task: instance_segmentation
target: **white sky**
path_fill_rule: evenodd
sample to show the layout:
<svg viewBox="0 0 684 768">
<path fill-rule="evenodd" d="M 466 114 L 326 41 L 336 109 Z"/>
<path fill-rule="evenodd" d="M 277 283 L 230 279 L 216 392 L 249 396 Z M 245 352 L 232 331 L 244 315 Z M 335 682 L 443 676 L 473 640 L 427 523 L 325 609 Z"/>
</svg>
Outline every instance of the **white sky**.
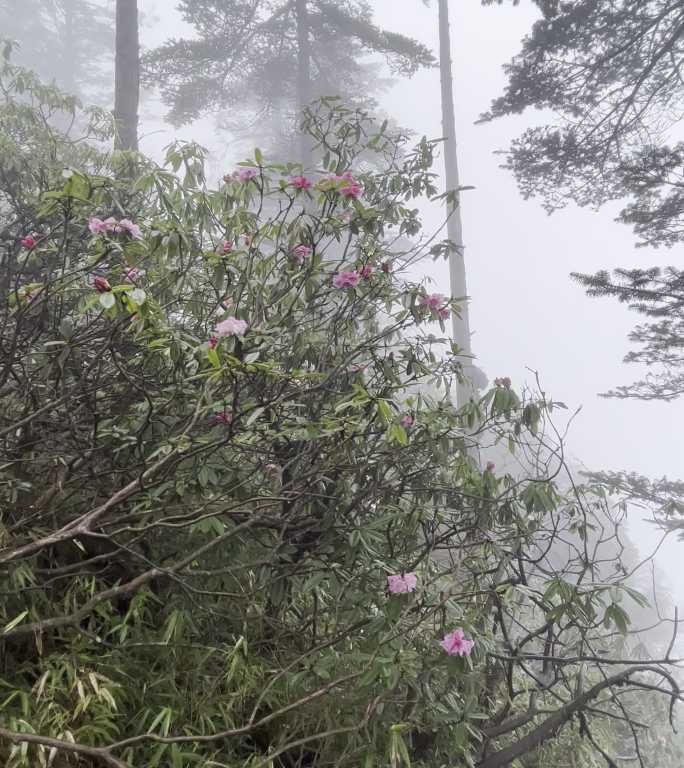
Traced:
<svg viewBox="0 0 684 768">
<path fill-rule="evenodd" d="M 502 90 L 504 78 L 501 67 L 518 49 L 520 40 L 536 17 L 530 4 L 482 7 L 478 0 L 450 2 L 461 183 L 477 188 L 464 194 L 463 217 L 474 351 L 489 378 L 509 375 L 517 386 L 534 380 L 527 368 L 538 370 L 545 390 L 553 399 L 565 401 L 571 409 L 582 408 L 571 429 L 568 443 L 570 451 L 591 469 L 629 470 L 653 477 L 684 477 L 684 450 L 680 434 L 684 415 L 684 401 L 666 404 L 601 399 L 597 393 L 637 379 L 639 370 L 620 361 L 630 347 L 626 337 L 637 317 L 610 299 L 589 299 L 569 277 L 570 271 L 593 272 L 601 268 L 679 263 L 682 250 L 658 251 L 635 248 L 631 229 L 613 221 L 618 207 L 597 212 L 571 208 L 548 218 L 537 201 L 523 201 L 509 172 L 499 168 L 502 158 L 493 155 L 533 119 L 534 115 L 475 127 L 475 119 Z M 420 72 L 411 80 L 399 80 L 383 100 L 383 107 L 403 126 L 430 137 L 441 137 L 438 70 Z M 438 51 L 436 0 L 427 9 L 420 0 L 373 0 L 377 22 L 389 29 L 411 35 Z M 172 35 L 182 34 L 172 0 L 141 0 L 141 8 L 147 15 L 142 44 L 149 47 Z M 678 559 L 684 555 L 684 543 L 673 542 L 659 555 L 659 564 L 680 601 L 684 598 L 684 585 L 677 584 Z M 174 138 L 174 131 L 153 118 L 149 107 L 142 133 L 151 132 L 141 146 L 149 152 Z M 217 142 L 209 120 L 175 134 L 180 138 Z M 638 514 L 629 526 L 642 550 L 657 537 L 652 527 L 639 522 Z M 448 273 L 446 263 L 424 265 L 443 293 L 448 293 Z M 440 210 L 426 211 L 427 230 L 440 224 Z M 229 145 L 218 153 L 233 162 Z"/>
</svg>

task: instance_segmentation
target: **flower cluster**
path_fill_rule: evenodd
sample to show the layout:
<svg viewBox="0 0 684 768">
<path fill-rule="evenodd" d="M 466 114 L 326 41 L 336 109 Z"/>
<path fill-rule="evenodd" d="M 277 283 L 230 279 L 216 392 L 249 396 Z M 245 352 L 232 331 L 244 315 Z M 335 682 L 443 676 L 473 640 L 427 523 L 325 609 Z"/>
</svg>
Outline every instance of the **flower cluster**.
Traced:
<svg viewBox="0 0 684 768">
<path fill-rule="evenodd" d="M 215 412 L 211 418 L 212 425 L 219 425 L 229 426 L 233 420 L 233 416 L 232 412 Z"/>
<path fill-rule="evenodd" d="M 243 337 L 249 327 L 247 322 L 232 316 L 229 316 L 217 324 L 215 328 L 216 335 L 219 337 L 223 337 L 233 335 Z"/>
<path fill-rule="evenodd" d="M 20 243 L 22 247 L 31 250 L 37 245 L 37 241 L 33 235 L 28 235 L 21 239 Z"/>
<path fill-rule="evenodd" d="M 140 269 L 136 267 L 132 267 L 125 270 L 125 276 L 126 280 L 132 283 L 136 283 L 140 278 L 144 276 L 145 271 Z"/>
<path fill-rule="evenodd" d="M 444 295 L 437 293 L 432 294 L 422 294 L 418 299 L 418 304 L 426 308 L 443 320 L 449 319 L 450 314 L 450 310 L 448 306 L 448 300 Z"/>
<path fill-rule="evenodd" d="M 510 390 L 512 383 L 510 377 L 503 377 L 501 378 L 497 378 L 493 381 L 496 387 L 502 387 Z"/>
<path fill-rule="evenodd" d="M 100 276 L 96 276 L 93 280 L 93 285 L 95 289 L 98 293 L 105 293 L 111 291 L 111 286 L 109 282 L 106 278 Z"/>
<path fill-rule="evenodd" d="M 300 244 L 293 249 L 293 252 L 298 263 L 301 265 L 303 264 L 305 259 L 309 257 L 312 253 L 312 248 L 304 244 Z"/>
<path fill-rule="evenodd" d="M 356 271 L 342 271 L 334 275 L 332 282 L 334 287 L 338 289 L 352 289 L 357 287 L 361 279 L 368 279 L 374 271 L 372 266 L 367 265 Z"/>
<path fill-rule="evenodd" d="M 347 171 L 340 175 L 333 174 L 324 178 L 321 182 L 323 189 L 329 188 L 331 184 L 343 197 L 357 199 L 362 195 L 363 191 L 362 187 L 351 171 Z"/>
<path fill-rule="evenodd" d="M 246 183 L 260 175 L 260 172 L 258 168 L 252 167 L 241 167 L 235 171 L 232 175 L 228 175 L 224 176 L 224 181 L 228 182 L 236 180 L 242 183 Z"/>
<path fill-rule="evenodd" d="M 467 657 L 471 655 L 475 642 L 466 638 L 463 630 L 459 628 L 444 637 L 440 644 L 449 656 L 458 656 Z"/>
<path fill-rule="evenodd" d="M 89 221 L 88 226 L 91 233 L 97 235 L 104 235 L 112 233 L 120 234 L 126 231 L 133 239 L 142 240 L 142 233 L 139 226 L 126 218 L 119 221 L 112 216 L 104 220 L 97 217 L 92 217 Z"/>
<path fill-rule="evenodd" d="M 390 594 L 402 594 L 414 592 L 417 586 L 417 578 L 416 574 L 411 572 L 403 574 L 391 575 L 387 577 L 387 589 Z"/>
<path fill-rule="evenodd" d="M 289 182 L 295 189 L 302 190 L 307 190 L 313 187 L 313 182 L 305 176 L 301 175 L 297 175 L 290 178 Z"/>
</svg>

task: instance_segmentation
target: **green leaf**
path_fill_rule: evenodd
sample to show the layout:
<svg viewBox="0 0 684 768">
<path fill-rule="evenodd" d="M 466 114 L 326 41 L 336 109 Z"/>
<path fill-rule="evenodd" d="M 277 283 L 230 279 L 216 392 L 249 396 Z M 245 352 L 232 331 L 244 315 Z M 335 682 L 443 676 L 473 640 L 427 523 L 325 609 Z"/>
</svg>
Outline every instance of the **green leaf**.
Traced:
<svg viewBox="0 0 684 768">
<path fill-rule="evenodd" d="M 25 610 L 4 626 L 2 630 L 2 634 L 5 634 L 9 632 L 24 620 L 29 613 L 29 611 Z"/>
</svg>

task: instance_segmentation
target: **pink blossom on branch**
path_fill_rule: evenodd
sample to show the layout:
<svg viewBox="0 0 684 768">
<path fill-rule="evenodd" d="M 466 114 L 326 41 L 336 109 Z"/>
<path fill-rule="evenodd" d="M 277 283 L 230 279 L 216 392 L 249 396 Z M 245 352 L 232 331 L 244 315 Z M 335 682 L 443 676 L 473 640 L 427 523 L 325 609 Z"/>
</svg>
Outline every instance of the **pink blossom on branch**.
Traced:
<svg viewBox="0 0 684 768">
<path fill-rule="evenodd" d="M 409 414 L 405 414 L 400 421 L 401 426 L 405 428 L 405 429 L 410 428 L 414 425 L 414 421 L 413 417 Z"/>
<path fill-rule="evenodd" d="M 336 274 L 333 278 L 333 286 L 338 289 L 343 289 L 356 288 L 361 278 L 360 274 L 356 272 L 343 271 Z"/>
<path fill-rule="evenodd" d="M 252 167 L 244 167 L 237 170 L 237 177 L 240 182 L 247 182 L 253 179 L 259 175 L 259 169 Z"/>
<path fill-rule="evenodd" d="M 233 249 L 233 244 L 229 241 L 224 239 L 221 244 L 221 252 L 225 254 L 230 253 Z"/>
<path fill-rule="evenodd" d="M 131 267 L 125 271 L 125 279 L 132 283 L 135 283 L 146 273 L 142 270 L 136 267 Z"/>
<path fill-rule="evenodd" d="M 127 232 L 133 239 L 140 240 L 142 239 L 142 233 L 140 227 L 129 219 L 121 219 L 115 227 L 115 232 Z"/>
<path fill-rule="evenodd" d="M 368 279 L 373 272 L 374 271 L 372 266 L 370 265 L 366 265 L 360 270 L 359 271 L 360 276 L 364 279 Z"/>
<path fill-rule="evenodd" d="M 92 217 L 89 221 L 88 227 L 91 233 L 96 235 L 100 234 L 101 235 L 106 234 L 114 230 L 117 225 L 117 221 L 113 217 L 103 220 L 97 217 Z"/>
<path fill-rule="evenodd" d="M 311 180 L 306 177 L 302 175 L 298 175 L 290 178 L 290 184 L 297 189 L 302 190 L 307 190 L 312 188 L 313 184 Z"/>
<path fill-rule="evenodd" d="M 31 250 L 37 245 L 37 241 L 32 235 L 28 235 L 21 239 L 20 243 L 22 247 Z"/>
<path fill-rule="evenodd" d="M 346 184 L 340 189 L 340 193 L 344 196 L 350 198 L 358 199 L 362 194 L 362 187 L 357 181 L 353 181 Z"/>
<path fill-rule="evenodd" d="M 208 348 L 210 349 L 214 349 L 217 347 L 218 343 L 218 337 L 216 336 L 211 336 L 208 342 Z"/>
<path fill-rule="evenodd" d="M 215 328 L 216 335 L 220 337 L 224 337 L 230 335 L 243 336 L 249 327 L 246 321 L 230 316 L 217 324 Z"/>
<path fill-rule="evenodd" d="M 459 628 L 444 637 L 440 644 L 449 656 L 470 656 L 474 646 L 474 641 L 466 638 L 463 630 Z"/>
<path fill-rule="evenodd" d="M 227 426 L 231 424 L 233 420 L 233 416 L 232 412 L 218 412 L 214 413 L 211 420 L 213 425 L 221 424 Z"/>
<path fill-rule="evenodd" d="M 447 302 L 446 296 L 438 293 L 434 294 L 424 294 L 418 297 L 418 304 L 426 307 L 432 311 L 439 312 Z"/>
<path fill-rule="evenodd" d="M 111 291 L 111 288 L 110 284 L 106 278 L 100 276 L 96 276 L 93 280 L 93 285 L 95 289 L 99 293 L 105 293 Z"/>
<path fill-rule="evenodd" d="M 387 588 L 390 594 L 403 594 L 415 591 L 417 584 L 417 577 L 415 573 L 404 573 L 406 574 L 391 575 L 387 577 Z"/>
<path fill-rule="evenodd" d="M 312 253 L 312 248 L 304 244 L 300 244 L 294 248 L 293 252 L 295 256 L 297 261 L 300 265 L 303 264 L 305 259 L 309 257 Z"/>
</svg>

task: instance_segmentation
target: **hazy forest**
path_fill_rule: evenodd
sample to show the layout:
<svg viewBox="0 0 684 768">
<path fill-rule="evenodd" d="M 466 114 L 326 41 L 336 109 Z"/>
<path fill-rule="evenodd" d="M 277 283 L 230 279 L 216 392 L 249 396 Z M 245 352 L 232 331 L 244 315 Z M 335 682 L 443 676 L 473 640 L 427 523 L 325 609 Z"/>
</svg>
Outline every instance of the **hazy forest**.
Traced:
<svg viewBox="0 0 684 768">
<path fill-rule="evenodd" d="M 684 643 L 679 630 L 684 548 L 684 272 L 684 0 L 0 0 L 0 765 L 10 768 L 675 768 L 684 766 Z"/>
</svg>

